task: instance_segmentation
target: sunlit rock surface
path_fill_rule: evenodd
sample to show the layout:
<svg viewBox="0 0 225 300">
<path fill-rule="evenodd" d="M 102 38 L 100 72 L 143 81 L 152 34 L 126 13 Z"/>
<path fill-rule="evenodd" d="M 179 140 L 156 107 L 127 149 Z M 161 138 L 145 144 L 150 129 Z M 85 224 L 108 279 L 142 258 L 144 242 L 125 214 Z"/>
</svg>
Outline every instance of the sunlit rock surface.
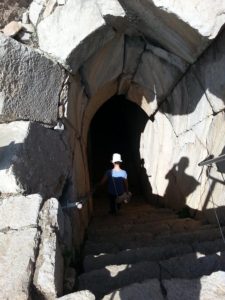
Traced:
<svg viewBox="0 0 225 300">
<path fill-rule="evenodd" d="M 224 185 L 221 185 L 223 175 L 217 170 L 216 165 L 211 171 L 217 181 L 215 188 L 210 193 L 211 180 L 207 181 L 206 170 L 199 167 L 198 163 L 209 155 L 217 156 L 223 153 L 225 141 L 224 140 L 225 129 L 224 122 L 224 79 L 223 72 L 225 64 L 224 47 L 224 34 L 221 34 L 215 42 L 191 68 L 164 103 L 156 115 L 153 124 L 150 120 L 142 137 L 142 155 L 145 160 L 145 165 L 147 174 L 151 175 L 150 180 L 153 189 L 153 193 L 166 197 L 165 204 L 180 209 L 186 204 L 195 209 L 202 210 L 209 210 L 210 220 L 212 220 L 212 213 L 210 211 L 213 207 L 212 199 L 219 206 L 224 205 L 221 196 L 224 192 Z"/>
<path fill-rule="evenodd" d="M 40 195 L 30 195 L 26 197 L 21 195 L 19 196 L 14 196 L 2 198 L 0 200 L 0 213 L 1 217 L 0 224 L 0 279 L 0 295 L 1 299 L 28 299 L 30 291 L 34 269 L 35 262 L 39 238 L 39 234 L 37 226 L 39 211 L 42 203 L 42 199 Z"/>
<path fill-rule="evenodd" d="M 51 15 L 40 22 L 37 28 L 40 48 L 57 59 L 70 70 L 74 73 L 81 66 L 83 62 L 89 58 L 92 54 L 100 48 L 115 35 L 114 31 L 111 26 L 107 24 L 100 10 L 96 1 L 68 0 L 64 6 L 57 7 Z M 115 17 L 124 15 L 124 11 L 121 7 L 118 11 L 118 6 L 111 11 L 106 9 L 106 13 Z M 76 25 L 74 26 L 74 21 Z"/>
<path fill-rule="evenodd" d="M 63 238 L 64 232 L 64 216 L 61 208 L 59 204 L 57 199 L 51 198 L 46 201 L 40 213 L 39 225 L 41 228 L 41 242 L 39 247 L 39 251 L 36 263 L 34 277 L 34 284 L 39 293 L 47 299 L 54 299 L 58 296 L 61 296 L 63 291 L 63 285 L 64 263 L 62 253 L 62 249 L 59 242 Z"/>
<path fill-rule="evenodd" d="M 39 124 L 23 121 L 17 121 L 6 124 L 0 124 L 0 151 L 1 155 L 0 170 L 0 187 L 1 193 L 8 193 L 12 194 L 25 193 L 39 193 L 45 197 L 49 195 L 60 196 L 68 172 L 69 164 L 69 155 L 59 132 L 45 128 Z"/>
<path fill-rule="evenodd" d="M 6 122 L 20 119 L 36 121 L 51 124 L 57 122 L 57 106 L 64 78 L 64 74 L 61 68 L 55 63 L 44 56 L 28 47 L 25 46 L 10 38 L 5 37 L 3 34 L 0 34 L 0 66 L 1 70 L 0 79 L 0 122 Z"/>
</svg>

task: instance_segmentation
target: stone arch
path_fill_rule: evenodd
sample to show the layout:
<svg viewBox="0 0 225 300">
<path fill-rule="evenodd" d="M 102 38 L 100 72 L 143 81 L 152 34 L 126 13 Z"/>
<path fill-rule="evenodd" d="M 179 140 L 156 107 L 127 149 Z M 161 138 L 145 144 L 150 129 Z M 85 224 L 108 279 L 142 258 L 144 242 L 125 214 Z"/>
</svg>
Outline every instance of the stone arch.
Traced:
<svg viewBox="0 0 225 300">
<path fill-rule="evenodd" d="M 129 99 L 139 104 L 154 121 L 146 130 L 146 136 L 167 137 L 151 149 L 149 145 L 142 151 L 147 157 L 147 169 L 153 170 L 152 185 L 156 193 L 165 194 L 165 180 L 162 185 L 163 172 L 149 157 L 148 151 L 157 152 L 162 144 L 169 138 L 184 157 L 188 152 L 192 159 L 189 171 L 198 177 L 200 172 L 196 164 L 210 152 L 217 156 L 224 148 L 222 136 L 220 142 L 214 143 L 215 129 L 221 121 L 224 108 L 224 30 L 218 35 L 224 24 L 224 17 L 219 8 L 209 4 L 209 9 L 213 17 L 210 22 L 204 22 L 208 16 L 207 9 L 202 10 L 202 5 L 198 0 L 195 6 L 187 6 L 185 12 L 179 5 L 179 1 L 172 5 L 162 2 L 160 6 L 158 1 L 142 1 L 135 3 L 123 0 L 110 2 L 109 6 L 100 0 L 84 2 L 68 0 L 50 7 L 44 2 L 32 2 L 29 11 L 30 20 L 37 33 L 33 46 L 39 47 L 37 51 L 1 34 L 0 36 L 3 47 L 1 54 L 2 67 L 1 112 L 0 119 L 1 123 L 21 120 L 38 123 L 41 128 L 60 129 L 56 124 L 64 121 L 69 133 L 72 152 L 77 152 L 78 159 L 84 151 L 87 130 L 94 108 L 88 113 L 90 103 L 94 104 L 93 99 L 98 96 L 105 101 L 101 94 L 124 94 Z M 189 203 L 196 209 L 201 209 L 205 194 L 204 188 L 206 179 L 205 177 L 197 195 L 193 193 Z M 167 169 L 172 168 L 174 162 L 181 157 L 170 147 L 170 156 L 161 151 Z M 81 195 L 87 191 L 88 180 L 84 179 L 87 183 L 79 185 Z M 62 180 L 58 177 L 54 182 L 54 190 L 59 190 L 56 183 L 59 178 L 63 184 L 67 171 L 66 169 Z M 37 187 L 24 188 L 26 192 L 37 192 Z M 11 60 L 17 62 L 18 74 L 14 70 Z M 74 140 L 80 141 L 84 138 L 82 145 L 79 141 L 74 151 Z M 219 79 L 215 83 L 213 69 Z M 192 17 L 192 12 L 196 16 L 197 24 Z M 77 28 L 73 26 L 73 21 L 77 21 Z M 195 154 L 196 144 L 200 151 Z M 194 198 L 202 200 L 196 204 Z M 83 31 L 79 29 L 86 23 Z M 204 134 L 199 133 L 204 128 Z M 80 169 L 85 170 L 84 164 Z M 16 93 L 11 93 L 12 88 Z M 24 186 L 29 185 L 25 181 Z M 18 187 L 18 191 L 24 191 Z"/>
<path fill-rule="evenodd" d="M 143 192 L 143 185 L 140 179 L 141 174 L 144 175 L 141 167 L 140 146 L 141 136 L 147 123 L 149 118 L 142 108 L 132 101 L 126 99 L 124 95 L 114 95 L 111 98 L 104 102 L 94 115 L 90 123 L 88 133 L 88 155 L 90 164 L 89 167 L 92 185 L 100 180 L 107 168 L 111 168 L 110 160 L 113 152 L 117 152 L 121 154 L 123 158 L 123 167 L 127 170 L 129 177 L 129 185 L 132 192 L 136 195 L 140 195 L 145 196 Z M 144 181 L 147 185 L 147 180 Z M 150 184 L 148 181 L 148 187 Z"/>
<path fill-rule="evenodd" d="M 81 108 L 76 107 L 77 121 L 82 117 L 78 131 L 82 136 L 85 149 L 87 140 L 87 134 L 90 122 L 94 114 L 103 103 L 112 96 L 118 94 L 124 94 L 129 99 L 139 105 L 152 119 L 153 123 L 149 122 L 144 134 L 142 154 L 146 162 L 146 168 L 154 193 L 164 197 L 167 184 L 166 175 L 173 166 L 175 162 L 183 157 L 190 158 L 189 175 L 193 174 L 196 179 L 200 176 L 201 171 L 198 167 L 198 161 L 202 160 L 207 154 L 207 137 L 202 142 L 197 132 L 190 130 L 190 128 L 198 128 L 199 121 L 203 124 L 224 107 L 224 101 L 220 94 L 218 87 L 212 85 L 212 81 L 208 73 L 206 74 L 204 70 L 209 68 L 214 63 L 215 47 L 219 56 L 220 65 L 223 60 L 222 56 L 223 48 L 222 44 L 224 32 L 222 33 L 214 43 L 194 65 L 190 67 L 179 58 L 161 48 L 147 43 L 140 37 L 134 37 L 119 33 L 107 43 L 86 61 L 72 80 L 72 86 L 74 78 L 78 87 L 73 88 L 78 94 L 76 98 L 77 103 L 81 103 Z M 201 209 L 201 199 L 203 184 L 197 187 L 195 191 L 186 199 L 188 204 L 194 209 Z M 212 95 L 214 90 L 221 100 L 216 102 L 205 94 L 206 87 L 210 87 Z M 210 123 L 206 129 L 209 135 L 213 134 Z M 149 151 L 156 153 L 153 160 L 149 155 Z M 201 148 L 196 157 L 195 150 L 197 146 Z M 161 151 L 163 144 L 168 143 L 169 147 L 163 147 L 165 151 Z M 216 152 L 220 153 L 223 145 L 220 145 Z M 152 138 L 154 145 L 147 142 Z M 219 77 L 221 68 L 217 69 Z M 156 165 L 158 160 L 162 166 Z M 199 81 L 200 77 L 204 87 Z"/>
<path fill-rule="evenodd" d="M 68 113 L 66 121 L 67 127 L 71 135 L 74 142 L 75 147 L 74 152 L 76 152 L 76 156 L 74 164 L 74 172 L 75 184 L 77 187 L 77 198 L 87 195 L 90 189 L 89 182 L 88 166 L 87 161 L 87 141 L 88 133 L 90 126 L 92 120 L 97 111 L 112 97 L 118 95 L 118 84 L 115 80 L 107 83 L 100 87 L 95 94 L 89 99 L 87 99 L 87 96 L 81 83 L 80 76 L 78 75 L 74 77 L 73 76 L 70 87 L 68 107 L 67 109 Z M 142 107 L 140 102 L 135 99 L 128 99 L 133 103 L 140 107 L 147 116 L 147 112 L 145 111 L 144 107 Z M 70 132 L 70 127 L 72 129 Z"/>
<path fill-rule="evenodd" d="M 225 21 L 225 2 L 221 0 L 215 2 L 194 0 L 191 6 L 188 1 L 142 0 L 138 1 L 122 0 L 64 0 L 56 1 L 34 0 L 18 26 L 21 30 L 14 39 L 0 33 L 0 136 L 0 187 L 3 216 L 1 227 L 3 242 L 8 244 L 2 248 L 11 250 L 3 254 L 3 264 L 8 276 L 3 276 L 0 291 L 2 298 L 31 298 L 36 291 L 45 298 L 55 299 L 62 295 L 63 271 L 64 260 L 62 251 L 67 247 L 71 251 L 79 248 L 83 240 L 92 208 L 91 201 L 86 202 L 80 212 L 75 202 L 89 193 L 89 184 L 86 149 L 88 128 L 94 112 L 112 95 L 123 95 L 140 106 L 151 118 L 144 131 L 141 143 L 141 154 L 145 161 L 145 166 L 154 194 L 169 197 L 163 204 L 174 208 L 169 195 L 184 195 L 186 204 L 197 213 L 204 212 L 206 221 L 215 222 L 214 204 L 221 213 L 224 208 L 224 194 L 223 175 L 215 168 L 210 176 L 214 182 L 209 187 L 205 170 L 198 167 L 198 162 L 210 155 L 218 156 L 224 148 L 225 142 L 225 103 L 225 80 L 224 76 L 225 62 L 225 33 L 223 29 Z M 68 193 L 73 206 L 64 213 L 58 200 L 69 185 L 72 189 Z M 194 191 L 190 192 L 191 177 L 200 183 Z M 12 257 L 20 277 L 15 282 L 15 271 L 12 267 Z M 25 1 L 2 1 L 11 9 L 11 2 L 20 4 Z M 0 15 L 1 28 L 5 23 L 5 15 L 3 11 L 3 23 Z M 4 33 L 10 32 L 10 27 L 2 29 Z M 211 194 L 216 202 L 209 202 Z M 175 180 L 168 186 L 172 176 Z M 13 259 L 18 250 L 20 255 Z M 36 193 L 40 195 L 27 195 Z"/>
</svg>

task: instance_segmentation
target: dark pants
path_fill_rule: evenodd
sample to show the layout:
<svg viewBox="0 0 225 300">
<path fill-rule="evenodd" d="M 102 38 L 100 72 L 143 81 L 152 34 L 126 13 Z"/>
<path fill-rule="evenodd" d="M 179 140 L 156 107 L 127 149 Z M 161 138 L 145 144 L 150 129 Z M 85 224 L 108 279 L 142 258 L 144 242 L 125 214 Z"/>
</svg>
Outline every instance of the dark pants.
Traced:
<svg viewBox="0 0 225 300">
<path fill-rule="evenodd" d="M 113 214 L 117 214 L 117 213 L 121 206 L 121 204 L 116 203 L 116 200 L 117 196 L 115 195 L 109 194 L 109 213 Z"/>
</svg>

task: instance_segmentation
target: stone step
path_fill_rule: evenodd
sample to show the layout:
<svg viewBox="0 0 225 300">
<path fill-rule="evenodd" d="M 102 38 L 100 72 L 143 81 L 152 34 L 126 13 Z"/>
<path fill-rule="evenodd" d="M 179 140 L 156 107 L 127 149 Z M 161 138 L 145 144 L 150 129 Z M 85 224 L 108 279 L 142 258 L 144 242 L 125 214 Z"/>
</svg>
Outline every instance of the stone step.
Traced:
<svg viewBox="0 0 225 300">
<path fill-rule="evenodd" d="M 57 298 L 55 299 L 66 300 L 95 300 L 95 296 L 89 291 L 88 290 L 84 290 L 82 291 L 76 292 L 68 294 L 64 296 Z"/>
<path fill-rule="evenodd" d="M 201 278 L 191 279 L 178 279 L 162 280 L 162 282 L 156 279 L 147 280 L 141 283 L 135 283 L 120 289 L 116 290 L 109 294 L 104 296 L 103 300 L 123 300 L 127 299 L 132 300 L 172 300 L 213 300 L 211 299 L 224 300 L 225 298 L 225 272 L 219 271 L 211 274 L 207 276 L 202 276 Z"/>
<path fill-rule="evenodd" d="M 221 238 L 220 230 L 214 225 L 204 225 L 197 230 L 192 232 L 173 233 L 163 234 L 156 236 L 150 233 L 135 233 L 123 234 L 112 236 L 97 236 L 93 237 L 86 242 L 84 252 L 86 254 L 115 253 L 122 250 L 126 249 L 130 249 L 150 246 L 165 246 L 166 244 L 177 243 L 191 243 L 197 241 L 210 241 Z M 222 229 L 225 234 L 225 226 Z"/>
<path fill-rule="evenodd" d="M 153 213 L 147 214 L 138 214 L 134 216 L 133 215 L 129 216 L 126 215 L 125 217 L 123 213 L 121 215 L 115 216 L 117 217 L 108 214 L 103 216 L 100 218 L 94 218 L 91 223 L 91 229 L 96 228 L 100 228 L 106 224 L 110 226 L 110 228 L 118 228 L 118 225 L 142 224 L 144 223 L 160 221 L 173 219 L 177 219 L 177 215 L 175 214 L 157 214 Z"/>
<path fill-rule="evenodd" d="M 183 219 L 169 219 L 158 221 L 147 222 L 142 224 L 126 224 L 118 226 L 111 226 L 96 228 L 89 227 L 88 234 L 88 238 L 92 239 L 94 237 L 106 237 L 114 235 L 118 235 L 122 234 L 122 235 L 131 233 L 142 233 L 147 232 L 156 235 L 161 233 L 170 231 L 174 232 L 191 231 L 195 230 L 201 226 L 201 221 L 194 220 L 189 218 Z"/>
<path fill-rule="evenodd" d="M 141 203 L 130 203 L 127 205 L 122 205 L 121 210 L 121 214 L 123 215 L 135 217 L 139 215 L 139 216 L 143 216 L 151 214 L 160 215 L 166 214 L 169 215 L 175 214 L 173 210 L 166 208 L 156 208 L 150 205 L 151 204 Z M 98 219 L 103 217 L 107 217 L 108 205 L 107 206 L 105 202 L 102 206 L 99 202 L 99 204 L 94 210 L 94 217 L 97 217 Z"/>
<path fill-rule="evenodd" d="M 160 282 L 158 279 L 152 279 L 146 281 L 142 283 L 135 283 L 117 290 L 116 290 L 109 294 L 105 295 L 102 299 L 103 300 L 127 300 L 125 299 L 134 300 L 165 300 L 164 296 L 161 289 Z"/>
<path fill-rule="evenodd" d="M 171 257 L 173 257 L 194 252 L 200 252 L 206 254 L 211 254 L 220 251 L 225 251 L 225 245 L 222 239 L 204 242 L 195 242 L 192 244 L 169 244 L 162 247 L 158 246 L 154 247 L 148 247 L 136 249 L 122 251 L 118 253 L 114 254 L 89 255 L 85 257 L 83 265 L 85 272 L 88 272 L 92 270 L 99 269 L 103 268 L 108 265 L 133 264 L 143 261 L 158 261 L 168 259 Z"/>
<path fill-rule="evenodd" d="M 135 264 L 111 265 L 101 269 L 82 274 L 79 278 L 79 289 L 82 290 L 87 289 L 94 293 L 97 299 L 101 298 L 106 294 L 111 292 L 116 289 L 129 285 L 136 282 L 141 282 L 148 279 L 155 278 L 167 279 L 178 278 L 188 279 L 197 278 L 205 275 L 209 275 L 213 272 L 220 271 L 225 271 L 225 252 L 222 252 L 209 255 L 205 255 L 198 253 L 194 253 L 172 258 L 158 262 L 145 261 Z"/>
</svg>

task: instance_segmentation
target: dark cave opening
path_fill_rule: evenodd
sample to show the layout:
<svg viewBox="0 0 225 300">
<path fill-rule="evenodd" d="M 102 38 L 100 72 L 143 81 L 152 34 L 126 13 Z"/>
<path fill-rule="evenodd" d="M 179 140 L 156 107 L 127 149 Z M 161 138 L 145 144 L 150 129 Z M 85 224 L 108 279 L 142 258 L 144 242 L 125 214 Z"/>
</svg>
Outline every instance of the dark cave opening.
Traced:
<svg viewBox="0 0 225 300">
<path fill-rule="evenodd" d="M 129 188 L 133 194 L 139 195 L 143 193 L 143 183 L 141 181 L 140 173 L 143 166 L 140 156 L 140 150 L 139 152 L 141 134 L 145 127 L 148 120 L 147 114 L 136 104 L 128 100 L 123 96 L 114 96 L 105 103 L 96 113 L 93 118 L 90 126 L 89 135 L 88 152 L 90 177 L 92 186 L 99 182 L 99 181 L 106 171 L 112 167 L 111 161 L 113 153 L 120 153 L 123 161 L 122 168 L 126 170 L 128 174 Z"/>
</svg>

